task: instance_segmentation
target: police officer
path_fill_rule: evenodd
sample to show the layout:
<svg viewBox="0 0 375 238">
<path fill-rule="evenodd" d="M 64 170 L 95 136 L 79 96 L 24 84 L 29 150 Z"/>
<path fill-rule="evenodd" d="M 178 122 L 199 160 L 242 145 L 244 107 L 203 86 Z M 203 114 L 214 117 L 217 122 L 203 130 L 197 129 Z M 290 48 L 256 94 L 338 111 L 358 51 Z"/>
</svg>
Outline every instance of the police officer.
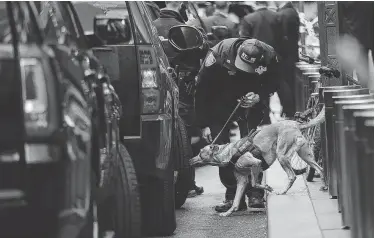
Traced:
<svg viewBox="0 0 375 238">
<path fill-rule="evenodd" d="M 193 87 L 195 83 L 195 77 L 199 70 L 200 66 L 200 58 L 204 58 L 208 48 L 207 43 L 200 49 L 193 52 L 188 52 L 191 54 L 182 54 L 175 51 L 168 41 L 168 34 L 171 27 L 178 25 L 185 25 L 184 19 L 181 15 L 183 2 L 172 2 L 166 1 L 166 8 L 161 9 L 160 13 L 160 17 L 153 22 L 161 39 L 166 54 L 172 67 L 178 65 L 180 66 L 180 70 L 185 72 L 183 76 L 181 71 L 177 79 L 177 84 L 179 88 L 179 114 L 187 130 L 188 136 L 188 144 L 193 136 L 200 133 L 195 133 L 196 130 L 192 127 L 194 115 L 194 109 Z M 195 174 L 193 171 L 191 189 L 189 192 L 188 196 L 191 197 L 202 194 L 204 191 L 203 187 L 197 186 L 195 182 Z M 188 157 L 192 155 L 187 155 L 194 152 L 189 149 L 189 153 L 184 156 Z"/>
<path fill-rule="evenodd" d="M 256 39 L 242 38 L 230 38 L 219 42 L 216 46 L 211 49 L 206 58 L 198 75 L 197 82 L 195 99 L 196 121 L 197 125 L 201 128 L 202 138 L 209 143 L 216 137 L 238 103 L 237 100 L 243 96 L 252 94 L 260 98 L 260 102 L 252 106 L 255 103 L 250 98 L 242 103 L 240 108 L 234 116 L 230 125 L 239 126 L 241 137 L 246 136 L 250 130 L 261 124 L 266 105 L 264 104 L 272 93 L 276 92 L 278 85 L 278 78 L 277 74 L 278 60 L 275 52 L 272 47 Z M 219 168 L 219 173 L 221 181 L 226 188 L 225 202 L 214 209 L 219 212 L 226 212 L 231 206 L 235 195 L 236 187 L 236 182 L 233 172 L 228 168 Z M 247 192 L 250 207 L 264 207 L 264 190 L 252 189 Z M 218 144 L 229 143 L 230 126 L 225 129 L 216 142 Z M 239 210 L 247 210 L 245 198 L 243 196 Z"/>
</svg>

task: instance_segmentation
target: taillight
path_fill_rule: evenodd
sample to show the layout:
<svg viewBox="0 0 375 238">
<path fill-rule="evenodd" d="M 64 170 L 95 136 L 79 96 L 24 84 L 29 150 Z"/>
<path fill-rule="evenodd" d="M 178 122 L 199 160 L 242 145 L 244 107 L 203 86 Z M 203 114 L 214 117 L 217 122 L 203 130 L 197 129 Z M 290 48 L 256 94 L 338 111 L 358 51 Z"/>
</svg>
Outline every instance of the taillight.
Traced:
<svg viewBox="0 0 375 238">
<path fill-rule="evenodd" d="M 31 138 L 48 134 L 50 124 L 49 105 L 48 106 L 49 98 L 46 79 L 41 61 L 35 58 L 22 58 L 20 61 L 20 65 L 22 85 L 22 90 L 25 128 L 26 135 Z M 41 143 L 29 143 L 25 143 L 25 159 L 27 164 L 38 163 L 43 163 L 56 160 L 59 156 L 60 151 L 58 146 Z"/>
<path fill-rule="evenodd" d="M 20 60 L 23 94 L 24 110 L 25 124 L 26 134 L 31 134 L 40 130 L 46 129 L 48 126 L 48 101 L 47 88 L 43 70 L 41 62 L 39 60 L 32 58 L 25 58 Z"/>
<path fill-rule="evenodd" d="M 152 47 L 146 46 L 140 46 L 138 52 L 139 57 L 141 81 L 142 89 L 142 99 L 143 111 L 142 109 L 143 114 L 147 114 L 160 113 L 162 112 L 165 104 L 161 102 L 164 97 L 160 79 L 160 72 L 158 72 L 156 59 Z"/>
<path fill-rule="evenodd" d="M 157 70 L 149 69 L 143 69 L 142 71 L 141 69 L 142 87 L 143 111 L 143 113 L 147 114 L 152 113 L 158 113 L 160 109 L 160 91 L 157 80 L 156 71 Z"/>
</svg>

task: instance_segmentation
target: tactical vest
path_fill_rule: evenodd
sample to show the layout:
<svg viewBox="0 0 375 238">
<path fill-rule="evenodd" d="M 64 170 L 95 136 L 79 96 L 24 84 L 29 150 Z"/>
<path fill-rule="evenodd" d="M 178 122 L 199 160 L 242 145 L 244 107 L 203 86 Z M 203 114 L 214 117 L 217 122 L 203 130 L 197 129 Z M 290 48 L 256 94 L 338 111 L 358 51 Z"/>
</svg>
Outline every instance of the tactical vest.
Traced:
<svg viewBox="0 0 375 238">
<path fill-rule="evenodd" d="M 259 130 L 254 129 L 253 130 L 252 129 L 247 137 L 249 138 L 243 142 L 240 146 L 237 153 L 233 156 L 229 162 L 228 166 L 231 168 L 235 168 L 234 167 L 237 162 L 239 158 L 247 152 L 249 152 L 256 158 L 260 160 L 261 160 L 261 166 L 263 171 L 267 170 L 269 167 L 268 163 L 265 161 L 260 150 L 257 146 L 254 145 L 253 140 L 256 135 L 261 131 Z"/>
</svg>

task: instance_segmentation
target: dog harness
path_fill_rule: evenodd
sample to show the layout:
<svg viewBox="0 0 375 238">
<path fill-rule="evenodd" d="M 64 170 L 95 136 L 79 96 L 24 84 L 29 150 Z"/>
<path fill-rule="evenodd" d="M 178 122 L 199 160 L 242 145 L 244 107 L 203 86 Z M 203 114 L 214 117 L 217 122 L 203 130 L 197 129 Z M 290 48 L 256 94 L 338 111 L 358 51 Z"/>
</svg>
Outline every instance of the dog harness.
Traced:
<svg viewBox="0 0 375 238">
<path fill-rule="evenodd" d="M 247 137 L 249 138 L 246 140 L 239 146 L 238 151 L 230 160 L 228 166 L 232 168 L 234 168 L 239 158 L 247 152 L 249 152 L 256 158 L 260 160 L 261 160 L 261 166 L 263 171 L 267 170 L 269 167 L 268 163 L 265 161 L 261 153 L 260 149 L 256 146 L 254 145 L 253 140 L 256 135 L 261 131 L 259 130 L 254 129 L 253 130 L 252 129 Z"/>
</svg>

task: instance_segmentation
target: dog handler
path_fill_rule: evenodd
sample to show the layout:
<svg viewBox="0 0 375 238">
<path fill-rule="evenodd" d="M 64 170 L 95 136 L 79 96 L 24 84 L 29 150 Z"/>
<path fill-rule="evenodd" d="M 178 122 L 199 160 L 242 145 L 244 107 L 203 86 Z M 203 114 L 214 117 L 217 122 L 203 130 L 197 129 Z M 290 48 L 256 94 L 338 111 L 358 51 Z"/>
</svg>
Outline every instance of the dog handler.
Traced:
<svg viewBox="0 0 375 238">
<path fill-rule="evenodd" d="M 198 75 L 195 99 L 196 121 L 197 125 L 201 128 L 202 138 L 209 143 L 216 137 L 233 111 L 241 97 L 246 96 L 240 107 L 231 119 L 231 123 L 225 128 L 215 143 L 220 144 L 229 143 L 230 135 L 230 129 L 238 126 L 240 130 L 241 138 L 247 135 L 251 130 L 261 124 L 263 118 L 265 113 L 269 113 L 268 108 L 264 103 L 278 88 L 278 77 L 277 73 L 278 61 L 275 51 L 272 47 L 256 39 L 242 38 L 230 38 L 220 42 L 209 51 Z M 222 184 L 226 187 L 225 201 L 221 204 L 215 207 L 216 212 L 226 212 L 232 205 L 236 189 L 236 180 L 230 168 L 223 167 L 218 169 Z M 246 194 L 249 198 L 249 206 L 260 208 L 264 207 L 264 191 L 260 189 L 250 189 L 250 184 Z M 241 200 L 239 210 L 247 210 L 245 195 Z M 258 179 L 262 180 L 262 175 Z"/>
</svg>

